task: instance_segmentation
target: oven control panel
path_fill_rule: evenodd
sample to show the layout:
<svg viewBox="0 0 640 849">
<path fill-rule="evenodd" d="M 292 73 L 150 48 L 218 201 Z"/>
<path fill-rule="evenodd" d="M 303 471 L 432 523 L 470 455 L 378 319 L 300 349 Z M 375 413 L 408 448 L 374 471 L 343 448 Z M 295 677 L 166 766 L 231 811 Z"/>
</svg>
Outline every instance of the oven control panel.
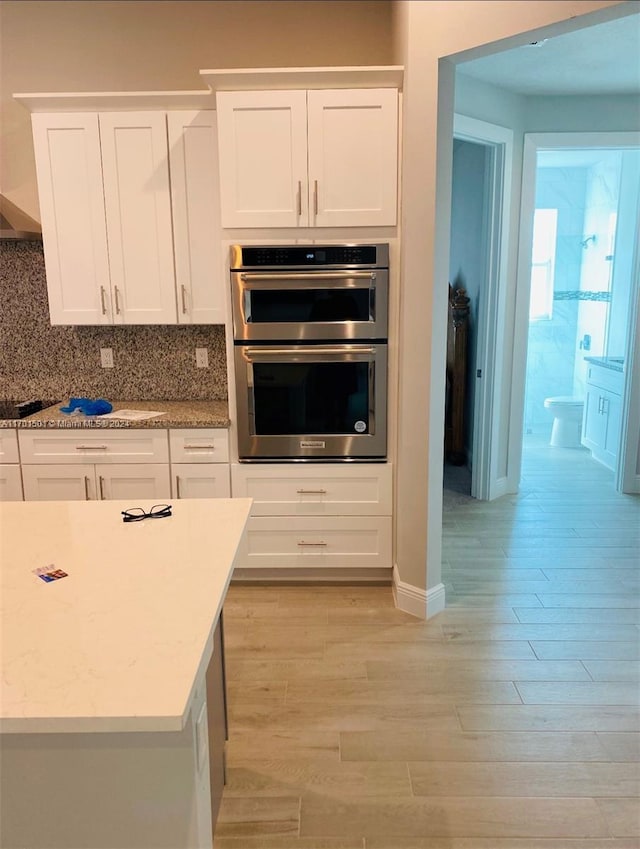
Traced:
<svg viewBox="0 0 640 849">
<path fill-rule="evenodd" d="M 369 267 L 384 268 L 388 267 L 388 245 L 379 245 L 281 246 L 232 246 L 231 269 L 270 268 L 343 267 Z"/>
</svg>

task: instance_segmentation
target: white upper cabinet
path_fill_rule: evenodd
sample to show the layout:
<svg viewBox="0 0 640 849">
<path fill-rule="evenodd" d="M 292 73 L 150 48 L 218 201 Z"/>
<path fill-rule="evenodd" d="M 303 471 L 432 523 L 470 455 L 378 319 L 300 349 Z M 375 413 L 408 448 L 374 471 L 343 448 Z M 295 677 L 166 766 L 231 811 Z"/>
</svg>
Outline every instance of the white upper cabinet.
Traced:
<svg viewBox="0 0 640 849">
<path fill-rule="evenodd" d="M 102 170 L 98 118 L 96 113 L 37 113 L 32 116 L 33 131 L 51 324 L 90 325 L 113 323 L 113 314 L 102 179 Z"/>
<path fill-rule="evenodd" d="M 52 113 L 36 112 L 32 116 L 51 319 L 53 325 L 224 323 L 223 271 L 220 258 L 215 113 L 211 111 L 162 113 L 154 111 Z"/>
<path fill-rule="evenodd" d="M 168 113 L 169 154 L 172 208 L 173 214 L 176 282 L 178 299 L 178 323 L 225 324 L 225 305 L 222 285 L 223 273 L 220 237 L 220 209 L 218 167 L 218 147 L 216 113 L 212 110 L 200 111 L 180 111 Z"/>
<path fill-rule="evenodd" d="M 395 225 L 397 214 L 398 99 L 396 88 L 362 89 L 255 91 L 221 91 L 217 93 L 220 168 L 221 222 L 223 227 L 360 226 Z"/>
</svg>

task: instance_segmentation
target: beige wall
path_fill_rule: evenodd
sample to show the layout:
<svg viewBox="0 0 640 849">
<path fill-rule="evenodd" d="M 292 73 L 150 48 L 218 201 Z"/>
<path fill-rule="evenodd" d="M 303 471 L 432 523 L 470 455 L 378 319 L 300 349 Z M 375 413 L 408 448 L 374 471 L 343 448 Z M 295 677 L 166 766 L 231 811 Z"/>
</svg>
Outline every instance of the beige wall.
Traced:
<svg viewBox="0 0 640 849">
<path fill-rule="evenodd" d="M 504 39 L 499 50 L 522 44 L 512 37 L 608 7 L 627 4 L 581 0 L 556 0 L 550 2 L 491 0 L 458 0 L 454 2 L 400 0 L 394 7 L 396 30 L 394 62 L 405 65 L 404 114 L 403 120 L 402 239 L 401 367 L 400 371 L 397 470 L 397 559 L 401 580 L 419 588 L 437 588 L 441 579 L 441 519 L 445 353 L 453 109 L 454 63 L 443 58 Z"/>
<path fill-rule="evenodd" d="M 29 113 L 10 96 L 15 92 L 100 91 L 205 89 L 197 70 L 210 68 L 369 65 L 391 64 L 391 0 L 188 0 L 1 0 L 0 5 L 0 188 L 14 203 L 39 220 Z"/>
</svg>

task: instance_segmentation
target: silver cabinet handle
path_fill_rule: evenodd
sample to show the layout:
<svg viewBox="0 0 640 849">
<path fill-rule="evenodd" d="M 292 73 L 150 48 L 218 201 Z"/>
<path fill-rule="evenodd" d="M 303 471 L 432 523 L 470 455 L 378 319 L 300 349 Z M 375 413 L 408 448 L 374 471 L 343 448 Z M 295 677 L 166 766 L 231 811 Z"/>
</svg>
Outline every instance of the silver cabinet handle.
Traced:
<svg viewBox="0 0 640 849">
<path fill-rule="evenodd" d="M 325 547 L 329 544 L 323 541 L 318 542 L 314 542 L 298 541 L 297 544 L 300 547 Z"/>
<path fill-rule="evenodd" d="M 75 446 L 75 450 L 107 450 L 108 446 L 103 444 L 101 445 L 89 445 L 81 444 Z"/>
<path fill-rule="evenodd" d="M 116 285 L 114 288 L 115 296 L 115 300 L 116 312 L 117 314 L 121 314 L 120 304 L 119 299 L 119 289 Z"/>
<path fill-rule="evenodd" d="M 90 500 L 89 487 L 89 477 L 85 476 L 84 480 L 85 488 L 85 499 L 86 501 Z"/>
<path fill-rule="evenodd" d="M 264 272 L 240 272 L 240 278 L 246 289 L 277 289 L 282 288 L 282 283 L 295 282 L 300 284 L 307 283 L 306 288 L 322 289 L 329 288 L 371 288 L 371 282 L 377 279 L 375 271 L 329 271 L 325 272 Z"/>
<path fill-rule="evenodd" d="M 300 179 L 298 182 L 297 195 L 297 214 L 299 218 L 302 214 L 302 196 L 301 198 L 302 185 Z"/>
<path fill-rule="evenodd" d="M 184 450 L 210 450 L 215 448 L 214 444 L 191 445 L 185 444 Z"/>
<path fill-rule="evenodd" d="M 317 216 L 318 214 L 318 181 L 314 179 L 314 215 Z"/>
<path fill-rule="evenodd" d="M 183 283 L 183 285 L 181 285 L 181 298 L 182 310 L 183 314 L 187 314 L 186 297 L 186 288 Z"/>
<path fill-rule="evenodd" d="M 176 475 L 176 496 L 179 500 L 182 496 L 181 495 L 181 480 L 179 476 L 180 475 Z"/>
<path fill-rule="evenodd" d="M 104 480 L 103 476 L 99 476 L 99 486 L 100 500 L 105 500 L 104 489 Z"/>
<path fill-rule="evenodd" d="M 100 285 L 101 312 L 104 315 L 108 314 L 107 313 L 105 298 L 106 293 L 104 287 Z"/>
<path fill-rule="evenodd" d="M 309 489 L 298 489 L 297 492 L 299 494 L 326 494 L 327 491 L 324 489 L 311 490 Z"/>
</svg>

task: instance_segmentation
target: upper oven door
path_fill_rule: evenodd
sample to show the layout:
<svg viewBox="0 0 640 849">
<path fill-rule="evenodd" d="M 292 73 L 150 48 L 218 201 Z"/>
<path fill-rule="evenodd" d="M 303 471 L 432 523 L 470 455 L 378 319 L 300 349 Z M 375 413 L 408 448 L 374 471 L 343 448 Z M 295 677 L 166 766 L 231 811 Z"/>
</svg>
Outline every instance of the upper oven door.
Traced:
<svg viewBox="0 0 640 849">
<path fill-rule="evenodd" d="M 388 269 L 354 270 L 314 270 L 294 271 L 232 271 L 231 276 L 234 337 L 236 341 L 255 341 L 366 340 L 387 338 L 388 316 Z"/>
</svg>

